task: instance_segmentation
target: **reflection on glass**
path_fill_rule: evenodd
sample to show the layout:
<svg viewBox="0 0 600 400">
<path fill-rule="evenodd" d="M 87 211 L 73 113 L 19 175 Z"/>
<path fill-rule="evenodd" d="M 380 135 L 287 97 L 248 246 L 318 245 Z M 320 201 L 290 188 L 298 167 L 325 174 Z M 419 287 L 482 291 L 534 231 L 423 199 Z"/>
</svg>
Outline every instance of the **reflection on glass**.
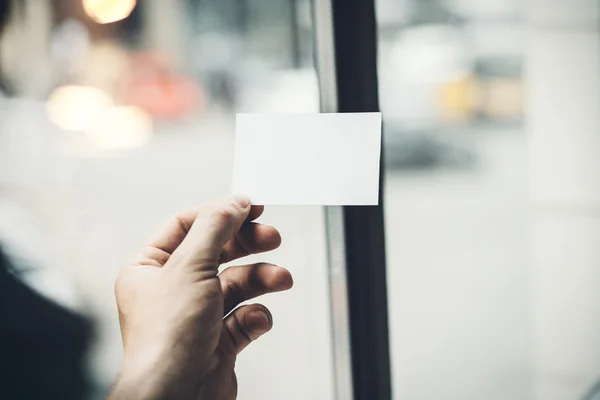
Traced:
<svg viewBox="0 0 600 400">
<path fill-rule="evenodd" d="M 385 194 L 391 353 L 394 396 L 399 399 L 531 399 L 529 329 L 529 273 L 527 269 L 527 166 L 526 137 L 523 124 L 524 103 L 523 99 L 524 17 L 521 2 L 452 0 L 400 1 L 376 0 L 379 19 L 379 57 L 381 106 L 384 114 L 386 171 Z"/>
<path fill-rule="evenodd" d="M 97 323 L 96 341 L 90 356 L 89 371 L 96 388 L 94 398 L 102 398 L 113 382 L 121 360 L 121 345 L 112 287 L 117 270 L 148 235 L 176 210 L 228 194 L 230 187 L 235 112 L 311 112 L 319 109 L 317 83 L 312 56 L 312 30 L 309 1 L 155 0 L 80 0 L 57 2 L 27 0 L 22 16 L 14 21 L 1 43 L 2 86 L 9 97 L 0 103 L 0 149 L 8 151 L 0 170 L 0 183 L 12 189 L 2 195 L 17 198 L 30 218 L 54 250 L 52 268 L 34 260 L 35 268 L 63 273 L 84 309 Z M 254 259 L 278 263 L 294 272 L 296 287 L 292 292 L 264 299 L 276 318 L 273 332 L 248 348 L 238 362 L 240 398 L 283 399 L 331 398 L 333 392 L 323 216 L 319 207 L 273 208 L 266 211 L 263 221 L 279 227 L 285 244 L 276 253 Z M 27 239 L 30 226 L 0 219 L 1 234 Z"/>
<path fill-rule="evenodd" d="M 395 396 L 399 399 L 598 399 L 599 363 L 589 354 L 597 354 L 600 319 L 598 315 L 599 272 L 598 231 L 599 108 L 598 72 L 600 65 L 598 2 L 577 1 L 559 6 L 547 0 L 531 2 L 510 1 L 440 0 L 394 2 L 379 0 L 381 102 L 386 120 L 387 193 L 386 218 L 389 264 L 390 328 Z"/>
</svg>

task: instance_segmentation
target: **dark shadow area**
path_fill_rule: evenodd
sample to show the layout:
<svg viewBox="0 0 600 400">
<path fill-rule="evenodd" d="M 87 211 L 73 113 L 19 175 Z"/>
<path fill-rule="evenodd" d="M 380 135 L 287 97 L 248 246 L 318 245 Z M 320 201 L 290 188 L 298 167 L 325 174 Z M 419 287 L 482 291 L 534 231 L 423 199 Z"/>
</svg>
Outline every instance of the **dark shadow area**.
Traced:
<svg viewBox="0 0 600 400">
<path fill-rule="evenodd" d="M 85 361 L 86 351 L 92 337 L 92 324 L 84 318 L 44 298 L 19 280 L 13 272 L 10 261 L 0 247 L 0 377 L 0 399 L 81 399 L 85 397 L 88 386 L 88 381 L 85 371 Z"/>
</svg>

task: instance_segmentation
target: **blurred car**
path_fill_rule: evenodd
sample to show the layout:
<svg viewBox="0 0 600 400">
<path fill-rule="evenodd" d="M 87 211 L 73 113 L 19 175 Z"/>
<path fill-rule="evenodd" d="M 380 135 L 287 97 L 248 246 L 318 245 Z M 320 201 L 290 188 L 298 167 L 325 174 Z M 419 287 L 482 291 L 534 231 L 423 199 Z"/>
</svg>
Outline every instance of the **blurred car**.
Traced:
<svg viewBox="0 0 600 400">
<path fill-rule="evenodd" d="M 120 103 L 139 107 L 155 118 L 161 119 L 182 117 L 196 112 L 203 109 L 207 102 L 204 91 L 194 80 L 183 75 L 173 72 L 166 58 L 157 53 L 137 53 L 132 56 L 129 69 L 119 83 L 117 91 L 117 98 Z"/>
<path fill-rule="evenodd" d="M 385 160 L 389 166 L 397 168 L 427 168 L 439 165 L 471 165 L 475 157 L 467 150 L 436 139 L 437 133 L 450 125 L 463 124 L 471 118 L 474 112 L 472 101 L 473 79 L 475 64 L 467 39 L 459 28 L 443 24 L 423 24 L 403 28 L 393 35 L 380 40 L 380 71 L 379 75 L 381 107 L 385 124 L 384 140 L 386 149 Z"/>
<path fill-rule="evenodd" d="M 443 103 L 439 103 L 440 89 L 454 85 L 454 91 L 467 90 L 467 83 L 474 70 L 474 61 L 467 45 L 468 42 L 459 28 L 441 24 L 428 24 L 404 28 L 386 44 L 382 44 L 382 53 L 380 57 L 380 94 L 382 110 L 389 125 L 397 125 L 408 131 L 425 131 L 434 129 L 443 122 Z M 461 100 L 463 104 L 463 113 L 468 113 L 469 104 Z M 459 99 L 460 95 L 452 98 Z"/>
</svg>

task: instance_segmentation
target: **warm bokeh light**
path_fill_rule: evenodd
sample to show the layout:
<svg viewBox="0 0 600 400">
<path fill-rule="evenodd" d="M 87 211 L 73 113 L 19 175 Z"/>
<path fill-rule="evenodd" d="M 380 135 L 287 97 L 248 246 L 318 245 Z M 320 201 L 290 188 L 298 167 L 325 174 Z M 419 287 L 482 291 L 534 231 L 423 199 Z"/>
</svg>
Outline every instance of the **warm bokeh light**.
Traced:
<svg viewBox="0 0 600 400">
<path fill-rule="evenodd" d="M 72 131 L 79 131 L 83 132 L 89 130 L 103 112 L 114 105 L 113 101 L 108 94 L 98 88 L 81 86 L 68 85 L 56 88 L 50 95 L 47 102 L 47 111 L 49 120 L 55 125 L 63 130 Z"/>
<path fill-rule="evenodd" d="M 83 7 L 87 15 L 95 21 L 101 24 L 106 24 L 118 21 L 127 18 L 131 13 L 135 7 L 137 2 L 136 0 L 82 0 Z"/>
<path fill-rule="evenodd" d="M 144 111 L 138 107 L 130 106 L 123 107 L 114 107 L 104 110 L 100 118 L 91 128 L 87 133 L 89 139 L 96 148 L 104 150 L 134 148 L 145 145 L 151 138 L 153 129 L 151 117 Z"/>
</svg>

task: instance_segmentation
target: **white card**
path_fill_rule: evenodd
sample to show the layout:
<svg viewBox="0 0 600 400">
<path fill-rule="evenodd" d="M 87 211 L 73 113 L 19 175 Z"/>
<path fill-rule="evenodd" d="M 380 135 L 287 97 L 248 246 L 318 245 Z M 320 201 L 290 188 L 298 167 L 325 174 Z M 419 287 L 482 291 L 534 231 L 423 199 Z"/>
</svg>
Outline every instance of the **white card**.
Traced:
<svg viewBox="0 0 600 400">
<path fill-rule="evenodd" d="M 233 175 L 233 193 L 247 194 L 254 205 L 378 205 L 379 167 L 381 148 L 381 113 L 342 113 L 337 114 L 238 114 L 237 119 Z"/>
</svg>

